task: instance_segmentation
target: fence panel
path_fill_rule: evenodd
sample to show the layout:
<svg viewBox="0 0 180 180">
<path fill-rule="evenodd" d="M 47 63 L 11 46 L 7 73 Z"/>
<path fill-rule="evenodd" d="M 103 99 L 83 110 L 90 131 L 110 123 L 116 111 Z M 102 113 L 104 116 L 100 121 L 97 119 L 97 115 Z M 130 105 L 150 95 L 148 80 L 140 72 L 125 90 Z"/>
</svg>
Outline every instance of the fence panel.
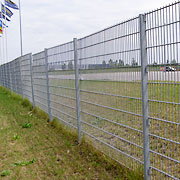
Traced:
<svg viewBox="0 0 180 180">
<path fill-rule="evenodd" d="M 2 87 L 3 85 L 3 78 L 4 80 L 3 75 L 3 68 L 1 64 L 0 69 L 0 83 Z"/>
<path fill-rule="evenodd" d="M 33 55 L 33 62 L 31 62 L 31 54 L 20 57 L 10 62 L 0 66 L 0 84 L 27 98 L 34 104 L 51 116 L 56 117 L 67 125 L 78 129 L 80 142 L 82 131 L 87 140 L 92 142 L 96 148 L 130 169 L 136 170 L 145 168 L 145 179 L 154 179 L 180 179 L 180 56 L 180 3 L 179 1 L 172 4 L 110 27 L 80 39 L 47 49 L 39 53 Z M 148 170 L 150 165 L 151 171 Z"/>
<path fill-rule="evenodd" d="M 147 44 L 149 72 L 148 78 L 149 82 L 149 105 L 150 133 L 150 145 L 151 159 L 152 179 L 161 179 L 165 178 L 172 179 L 180 179 L 180 110 L 180 87 L 180 77 L 179 66 L 180 34 L 180 1 L 171 5 L 162 8 L 155 11 L 150 12 L 146 14 L 147 30 L 146 28 L 147 36 Z"/>
<path fill-rule="evenodd" d="M 35 105 L 39 107 L 41 109 L 47 113 L 48 113 L 48 102 L 47 87 L 46 70 L 46 66 L 45 51 L 43 51 L 39 53 L 33 55 L 33 61 L 32 65 L 33 75 L 33 81 L 34 93 L 34 97 Z"/>
<path fill-rule="evenodd" d="M 22 95 L 23 97 L 23 90 L 21 76 L 21 72 L 20 61 L 21 57 L 20 57 L 14 60 L 14 68 L 15 82 L 15 87 L 16 85 L 15 91 L 16 93 Z"/>
<path fill-rule="evenodd" d="M 31 54 L 27 54 L 27 55 L 22 56 L 20 60 L 21 72 L 22 85 L 23 91 L 23 96 L 26 98 L 33 104 L 32 90 L 32 86 L 31 71 L 32 70 L 31 65 Z"/>
<path fill-rule="evenodd" d="M 11 89 L 11 85 L 10 74 L 10 65 L 9 61 L 6 65 L 6 69 L 7 83 L 7 88 L 10 89 Z"/>
<path fill-rule="evenodd" d="M 144 161 L 143 158 L 143 132 L 142 109 L 142 101 L 141 68 L 140 54 L 139 17 L 126 21 L 93 34 L 79 40 L 80 76 L 80 92 L 81 108 L 82 130 L 93 142 L 97 148 L 127 167 L 135 169 L 142 167 Z"/>
<path fill-rule="evenodd" d="M 47 52 L 49 67 L 49 73 L 50 95 L 52 115 L 57 118 L 61 121 L 70 126 L 76 128 L 77 126 L 76 104 L 75 78 L 74 53 L 73 42 L 69 42 L 69 43 L 64 44 L 54 47 L 48 49 Z"/>
<path fill-rule="evenodd" d="M 0 67 L 0 82 L 1 86 L 3 86 L 3 82 L 2 69 L 2 64 Z"/>
<path fill-rule="evenodd" d="M 17 92 L 17 84 L 16 80 L 15 67 L 15 60 L 14 60 L 12 61 L 11 62 L 11 87 L 13 92 Z"/>
<path fill-rule="evenodd" d="M 7 64 L 4 64 L 4 68 L 5 78 L 5 86 L 7 89 L 7 80 L 8 82 L 7 77 Z"/>
</svg>

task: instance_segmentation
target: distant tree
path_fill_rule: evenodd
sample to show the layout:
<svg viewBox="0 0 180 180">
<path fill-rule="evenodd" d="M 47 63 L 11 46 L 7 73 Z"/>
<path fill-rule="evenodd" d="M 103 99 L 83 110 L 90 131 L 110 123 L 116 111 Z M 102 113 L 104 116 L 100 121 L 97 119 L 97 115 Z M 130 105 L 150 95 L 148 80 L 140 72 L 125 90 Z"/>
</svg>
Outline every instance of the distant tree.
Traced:
<svg viewBox="0 0 180 180">
<path fill-rule="evenodd" d="M 176 60 L 174 58 L 171 62 L 171 64 L 177 64 Z"/>
<path fill-rule="evenodd" d="M 157 65 L 157 62 L 154 61 L 153 65 Z"/>
<path fill-rule="evenodd" d="M 104 68 L 106 67 L 106 61 L 104 59 L 102 63 Z"/>
<path fill-rule="evenodd" d="M 65 70 L 66 68 L 66 64 L 65 63 L 62 65 L 62 69 Z"/>
<path fill-rule="evenodd" d="M 113 62 L 111 58 L 109 61 L 109 66 L 112 67 L 113 67 Z"/>
<path fill-rule="evenodd" d="M 138 66 L 138 62 L 136 62 L 136 61 L 133 57 L 131 64 L 133 66 Z"/>
<path fill-rule="evenodd" d="M 120 67 L 124 66 L 124 61 L 120 59 L 119 61 L 119 65 Z"/>
<path fill-rule="evenodd" d="M 117 67 L 118 67 L 118 60 L 116 60 L 114 66 Z"/>
<path fill-rule="evenodd" d="M 73 65 L 71 60 L 68 64 L 68 70 L 72 70 L 73 69 Z"/>
</svg>

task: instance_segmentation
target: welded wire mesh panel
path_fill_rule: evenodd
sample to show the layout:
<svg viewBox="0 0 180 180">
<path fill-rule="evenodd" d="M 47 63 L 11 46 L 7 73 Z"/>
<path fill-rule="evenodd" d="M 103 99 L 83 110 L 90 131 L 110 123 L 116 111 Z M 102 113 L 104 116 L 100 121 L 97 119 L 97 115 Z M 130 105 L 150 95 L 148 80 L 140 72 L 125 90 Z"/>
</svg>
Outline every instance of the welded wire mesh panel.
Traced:
<svg viewBox="0 0 180 180">
<path fill-rule="evenodd" d="M 152 179 L 180 179 L 180 110 L 180 52 L 180 3 L 179 2 L 146 14 L 147 30 L 148 61 L 149 67 L 149 107 L 150 129 L 150 145 L 151 159 Z"/>
<path fill-rule="evenodd" d="M 33 55 L 33 65 L 32 63 L 33 69 L 33 79 L 34 93 L 35 105 L 39 107 L 39 108 L 43 110 L 47 113 L 48 113 L 48 104 L 47 87 L 47 82 L 46 71 L 47 71 L 45 55 L 45 51 L 43 51 L 39 53 Z"/>
<path fill-rule="evenodd" d="M 27 55 L 22 56 L 20 60 L 21 70 L 22 85 L 23 91 L 23 96 L 27 98 L 31 103 L 32 101 L 32 88 L 31 73 L 31 54 L 27 54 Z"/>
<path fill-rule="evenodd" d="M 12 61 L 11 62 L 11 66 L 10 64 L 11 68 L 10 67 L 11 70 L 11 89 L 13 92 L 17 92 L 17 83 L 15 71 L 15 60 L 14 60 Z"/>
<path fill-rule="evenodd" d="M 5 79 L 5 87 L 7 88 L 8 79 L 7 76 L 7 64 L 5 64 L 4 67 Z"/>
<path fill-rule="evenodd" d="M 51 107 L 52 115 L 56 117 L 61 121 L 68 125 L 75 127 L 77 126 L 76 104 L 75 89 L 75 83 L 74 62 L 74 57 L 73 42 L 69 42 L 69 43 L 64 44 L 54 47 L 48 49 L 47 53 L 48 57 L 49 71 L 50 96 L 51 103 Z"/>
<path fill-rule="evenodd" d="M 7 80 L 6 75 L 6 65 L 4 63 L 3 68 L 4 80 L 4 87 L 6 87 L 6 80 L 7 82 L 6 78 Z"/>
<path fill-rule="evenodd" d="M 12 79 L 12 61 L 8 63 L 9 65 L 9 73 L 10 87 L 11 92 L 12 90 L 12 82 L 13 84 Z"/>
<path fill-rule="evenodd" d="M 139 22 L 138 18 L 135 18 L 108 28 L 79 40 L 79 50 L 80 65 L 79 63 L 80 71 L 80 90 L 81 108 L 82 128 L 83 132 L 93 140 L 96 144 L 95 146 L 125 166 L 133 169 L 137 169 L 143 165 L 143 135 L 142 112 L 141 70 L 140 53 Z"/>
<path fill-rule="evenodd" d="M 3 85 L 3 65 L 1 65 L 0 68 L 0 83 L 2 87 Z"/>
<path fill-rule="evenodd" d="M 15 92 L 18 94 L 23 95 L 22 85 L 21 74 L 20 61 L 20 57 L 14 60 L 14 77 L 15 81 L 14 84 L 15 88 Z"/>
<path fill-rule="evenodd" d="M 10 76 L 10 70 L 9 63 L 6 63 L 6 76 L 7 80 L 6 87 L 9 89 L 11 89 L 11 85 Z"/>
<path fill-rule="evenodd" d="M 1 85 L 4 86 L 4 65 L 1 65 Z"/>
</svg>

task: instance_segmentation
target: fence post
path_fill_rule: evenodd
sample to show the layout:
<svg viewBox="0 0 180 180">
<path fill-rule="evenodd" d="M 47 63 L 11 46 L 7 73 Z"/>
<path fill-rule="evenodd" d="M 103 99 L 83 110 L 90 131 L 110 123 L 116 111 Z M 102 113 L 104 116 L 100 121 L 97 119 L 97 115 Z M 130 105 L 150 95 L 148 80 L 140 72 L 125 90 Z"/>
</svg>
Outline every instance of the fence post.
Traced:
<svg viewBox="0 0 180 180">
<path fill-rule="evenodd" d="M 6 87 L 6 74 L 5 67 L 5 63 L 3 68 L 4 74 L 3 72 L 4 76 L 3 74 L 4 77 L 4 87 Z"/>
<path fill-rule="evenodd" d="M 51 107 L 50 102 L 50 97 L 49 84 L 48 69 L 48 58 L 47 49 L 43 50 L 45 51 L 45 61 L 46 75 L 46 79 L 47 91 L 47 95 L 48 107 L 48 111 L 50 122 L 52 121 Z"/>
<path fill-rule="evenodd" d="M 140 42 L 141 60 L 141 69 L 142 87 L 142 104 L 143 122 L 143 135 L 144 153 L 144 179 L 146 180 L 150 180 L 150 159 L 149 142 L 150 144 L 149 137 L 149 128 L 150 124 L 148 116 L 148 71 L 147 50 L 147 46 L 146 27 L 146 16 L 141 14 L 139 15 L 140 29 Z"/>
<path fill-rule="evenodd" d="M 3 68 L 4 72 L 4 87 L 6 87 L 6 74 L 5 67 L 5 63 Z"/>
<path fill-rule="evenodd" d="M 75 73 L 75 80 L 76 96 L 76 104 L 77 118 L 78 134 L 78 142 L 81 143 L 81 121 L 80 106 L 80 99 L 79 84 L 79 70 L 78 55 L 77 42 L 78 44 L 77 38 L 75 38 L 73 39 L 74 49 L 74 57 Z"/>
<path fill-rule="evenodd" d="M 32 52 L 30 55 L 30 71 L 31 81 L 32 95 L 32 100 L 33 108 L 35 108 L 34 94 L 34 87 L 33 83 L 34 85 L 33 81 L 33 77 L 32 64 Z"/>
<path fill-rule="evenodd" d="M 24 87 L 23 82 L 23 80 L 21 72 L 21 63 L 22 59 L 20 58 L 23 56 L 20 56 L 17 61 L 18 61 L 19 69 L 19 75 L 20 81 L 19 81 L 21 84 L 21 93 L 19 90 L 18 94 L 22 95 L 23 99 L 25 98 L 24 93 L 23 85 Z"/>
</svg>

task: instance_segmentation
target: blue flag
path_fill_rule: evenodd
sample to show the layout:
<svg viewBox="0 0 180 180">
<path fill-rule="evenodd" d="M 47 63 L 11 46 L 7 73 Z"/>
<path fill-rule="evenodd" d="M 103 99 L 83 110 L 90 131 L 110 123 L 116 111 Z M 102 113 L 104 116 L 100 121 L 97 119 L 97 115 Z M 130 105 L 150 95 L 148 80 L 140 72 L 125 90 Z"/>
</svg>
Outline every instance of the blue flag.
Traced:
<svg viewBox="0 0 180 180">
<path fill-rule="evenodd" d="M 18 7 L 13 1 L 9 0 L 5 0 L 5 5 L 11 8 L 18 10 L 19 8 Z"/>
<path fill-rule="evenodd" d="M 0 34 L 4 34 L 3 33 L 2 21 L 0 19 Z"/>
<path fill-rule="evenodd" d="M 5 19 L 5 17 L 7 21 L 9 21 L 11 20 L 6 17 L 5 16 L 5 15 L 0 12 L 0 19 Z"/>
<path fill-rule="evenodd" d="M 5 9 L 6 11 L 6 15 L 11 18 L 11 17 L 13 14 L 13 13 L 10 9 L 6 7 L 2 4 L 2 13 L 5 14 Z"/>
</svg>

